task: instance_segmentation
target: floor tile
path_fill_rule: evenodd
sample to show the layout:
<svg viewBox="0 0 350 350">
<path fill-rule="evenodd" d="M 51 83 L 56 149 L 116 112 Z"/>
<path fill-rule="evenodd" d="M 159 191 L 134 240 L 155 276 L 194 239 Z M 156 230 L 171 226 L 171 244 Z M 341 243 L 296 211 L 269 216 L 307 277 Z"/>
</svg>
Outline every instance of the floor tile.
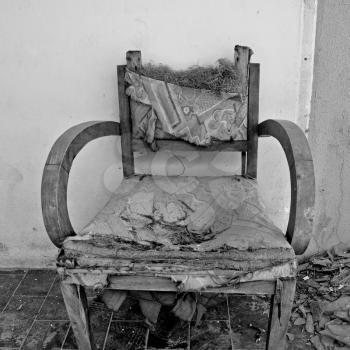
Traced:
<svg viewBox="0 0 350 350">
<path fill-rule="evenodd" d="M 171 312 L 171 308 L 165 307 L 163 306 L 159 314 L 157 323 L 154 330 L 150 330 L 148 338 L 148 348 L 151 349 L 187 349 L 188 345 L 189 331 L 189 323 L 178 318 Z"/>
<path fill-rule="evenodd" d="M 38 320 L 69 320 L 68 315 L 66 311 L 66 309 L 63 298 L 62 296 L 48 296 L 45 301 L 42 307 L 38 316 L 37 317 Z"/>
<path fill-rule="evenodd" d="M 268 325 L 268 321 L 270 305 L 270 297 L 266 296 L 232 295 L 228 296 L 231 327 L 236 340 L 236 346 L 249 349 L 263 349 L 265 348 Z"/>
<path fill-rule="evenodd" d="M 48 292 L 56 276 L 56 272 L 53 270 L 30 270 L 25 277 L 16 292 L 17 295 L 36 295 L 45 296 Z"/>
<path fill-rule="evenodd" d="M 204 293 L 200 295 L 199 303 L 200 302 L 205 306 L 206 310 L 202 318 L 203 321 L 208 320 L 228 320 L 228 314 L 227 295 L 223 294 L 216 294 Z"/>
<path fill-rule="evenodd" d="M 53 284 L 52 285 L 51 289 L 48 295 L 52 297 L 54 296 L 61 297 L 62 295 L 61 289 L 60 286 L 60 281 L 61 283 L 59 276 L 57 276 Z"/>
<path fill-rule="evenodd" d="M 68 334 L 64 342 L 63 349 L 78 349 L 75 338 L 72 328 L 70 327 Z"/>
<path fill-rule="evenodd" d="M 202 323 L 199 327 L 191 326 L 191 330 L 190 347 L 191 350 L 232 350 L 231 341 L 231 334 L 228 321 L 207 321 Z"/>
<path fill-rule="evenodd" d="M 145 348 L 145 343 L 146 333 L 147 329 L 143 326 L 141 322 L 129 322 L 113 321 L 110 326 L 110 329 L 107 340 L 105 350 L 140 350 Z"/>
<path fill-rule="evenodd" d="M 67 331 L 69 326 L 69 322 L 60 322 L 40 321 L 36 321 L 33 325 L 25 341 L 21 350 L 41 350 L 39 349 L 56 350 L 61 349 L 62 344 Z"/>
<path fill-rule="evenodd" d="M 14 273 L 6 273 L 4 274 L 0 272 L 0 312 L 5 307 L 10 297 L 22 279 L 24 274 Z"/>
<path fill-rule="evenodd" d="M 94 339 L 97 349 L 102 349 L 106 337 L 106 333 L 111 319 L 112 314 L 111 310 L 107 309 L 105 305 L 96 301 L 92 301 L 92 302 L 89 306 L 90 313 L 91 325 L 94 337 Z"/>
<path fill-rule="evenodd" d="M 18 319 L 15 313 L 4 313 L 0 314 L 0 347 L 15 347 L 13 348 L 19 347 L 25 339 L 31 325 L 32 325 L 33 321 L 32 319 Z"/>
<path fill-rule="evenodd" d="M 4 315 L 9 314 L 13 314 L 16 318 L 21 320 L 30 319 L 34 319 L 38 312 L 45 298 L 45 297 L 14 295 L 5 309 L 3 313 Z"/>
<path fill-rule="evenodd" d="M 142 320 L 145 318 L 144 317 L 139 306 L 138 300 L 134 298 L 130 297 L 127 297 L 125 301 L 123 303 L 118 311 L 114 313 L 113 319 L 116 320 Z"/>
<path fill-rule="evenodd" d="M 43 302 L 44 297 L 33 297 L 14 295 L 5 309 L 0 315 L 0 346 L 14 346 L 12 347 L 20 346 L 25 338 Z"/>
<path fill-rule="evenodd" d="M 90 320 L 93 334 L 95 343 L 97 349 L 102 349 L 106 337 L 106 333 L 110 322 L 112 313 L 111 310 L 107 309 L 103 303 L 93 301 L 89 303 Z M 75 337 L 72 329 L 70 329 L 66 340 L 64 344 L 64 349 L 76 349 L 77 347 Z"/>
</svg>

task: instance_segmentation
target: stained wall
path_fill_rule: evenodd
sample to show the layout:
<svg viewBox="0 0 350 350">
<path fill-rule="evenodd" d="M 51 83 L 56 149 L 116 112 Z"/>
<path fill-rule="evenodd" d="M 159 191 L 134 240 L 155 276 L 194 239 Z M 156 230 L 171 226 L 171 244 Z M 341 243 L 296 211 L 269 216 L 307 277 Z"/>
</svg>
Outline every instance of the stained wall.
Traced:
<svg viewBox="0 0 350 350">
<path fill-rule="evenodd" d="M 350 0 L 321 0 L 318 5 L 316 38 L 315 47 L 314 78 L 310 122 L 309 139 L 313 154 L 316 176 L 316 206 L 313 244 L 310 246 L 309 253 L 320 250 L 326 249 L 340 242 L 350 244 L 350 188 L 349 184 L 350 174 L 350 46 L 349 38 L 350 18 Z"/>
<path fill-rule="evenodd" d="M 0 5 L 0 233 L 0 266 L 52 266 L 57 251 L 48 238 L 41 218 L 40 195 L 41 176 L 47 155 L 55 139 L 66 129 L 78 123 L 90 120 L 118 120 L 116 76 L 116 64 L 125 64 L 125 52 L 130 49 L 142 49 L 143 60 L 166 63 L 175 68 L 183 68 L 195 64 L 209 64 L 221 57 L 233 58 L 233 48 L 235 44 L 249 45 L 255 51 L 252 61 L 261 63 L 261 120 L 269 118 L 282 118 L 297 121 L 298 117 L 303 47 L 313 45 L 303 42 L 303 9 L 312 7 L 313 2 L 297 0 L 221 0 L 181 0 L 175 1 L 153 0 L 142 1 L 112 0 L 1 0 Z M 72 223 L 77 230 L 87 223 L 106 202 L 111 192 L 120 183 L 121 175 L 119 139 L 112 137 L 90 143 L 78 156 L 72 169 L 69 187 L 69 207 Z M 339 99 L 349 99 L 345 67 L 335 66 L 334 60 L 320 60 L 320 71 L 330 64 L 337 73 L 330 86 L 321 89 L 322 95 L 331 94 L 335 100 L 321 104 L 313 114 L 325 116 L 321 125 L 311 127 L 320 131 L 319 136 L 313 136 L 314 149 L 317 140 L 324 137 L 334 140 L 323 128 L 329 128 L 340 140 L 324 147 L 325 154 L 316 159 L 319 168 L 333 169 L 337 173 L 336 193 L 343 196 L 342 207 L 335 205 L 337 200 L 334 194 L 332 208 L 326 209 L 326 194 L 331 192 L 332 180 L 325 178 L 317 187 L 325 189 L 324 204 L 318 214 L 324 225 L 341 228 L 343 236 L 349 219 L 341 214 L 349 193 L 341 190 L 349 169 L 340 159 L 348 148 L 347 110 L 336 107 Z M 272 141 L 264 140 L 260 143 L 259 158 L 259 179 L 268 210 L 276 224 L 285 228 L 289 205 L 289 183 L 286 163 L 278 146 Z M 199 171 L 226 172 L 239 166 L 238 158 L 224 158 L 220 155 L 211 157 L 207 166 Z M 337 53 L 329 39 L 322 47 L 337 59 L 345 59 L 346 50 Z M 335 9 L 328 3 L 329 11 L 344 20 L 348 7 Z M 339 118 L 336 123 L 331 123 L 322 109 L 331 112 L 335 111 Z M 334 41 L 339 44 L 345 37 L 337 22 L 334 27 L 340 37 Z M 331 155 L 334 167 L 326 162 L 326 155 Z M 331 23 L 326 21 L 325 33 L 330 30 Z M 186 158 L 189 163 L 198 156 Z"/>
</svg>

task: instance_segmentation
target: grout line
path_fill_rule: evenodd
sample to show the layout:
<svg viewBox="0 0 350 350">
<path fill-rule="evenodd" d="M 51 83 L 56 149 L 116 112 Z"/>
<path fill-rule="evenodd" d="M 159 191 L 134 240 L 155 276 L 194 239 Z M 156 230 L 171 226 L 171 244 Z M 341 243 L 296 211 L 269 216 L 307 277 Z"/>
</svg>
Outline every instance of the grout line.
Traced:
<svg viewBox="0 0 350 350">
<path fill-rule="evenodd" d="M 150 332 L 149 326 L 146 331 L 145 338 L 145 345 L 144 350 L 147 350 L 148 348 L 149 331 Z"/>
<path fill-rule="evenodd" d="M 228 294 L 225 294 L 226 296 L 227 311 L 228 315 L 228 323 L 229 327 L 230 337 L 231 346 L 232 350 L 236 350 L 234 348 L 232 337 L 232 335 L 233 331 L 232 333 L 231 322 L 230 311 L 229 307 Z"/>
<path fill-rule="evenodd" d="M 110 328 L 112 321 L 113 317 L 113 313 L 112 311 L 110 318 L 108 326 L 106 332 L 104 341 L 103 345 L 102 350 L 106 350 L 105 349 L 107 342 L 110 329 Z"/>
<path fill-rule="evenodd" d="M 30 332 L 33 327 L 36 320 L 36 316 L 33 320 L 33 323 L 32 321 L 31 325 L 26 333 L 26 334 L 19 348 L 19 350 L 21 350 L 23 345 L 24 345 L 25 341 L 27 338 Z"/>
<path fill-rule="evenodd" d="M 191 322 L 188 322 L 188 328 L 187 343 L 187 350 L 190 350 L 191 338 Z"/>
<path fill-rule="evenodd" d="M 39 295 L 41 294 L 34 295 L 18 294 L 16 294 L 16 296 L 21 297 L 34 299 L 37 298 L 43 298 L 47 296 L 45 294 Z M 1 347 L 0 349 L 1 350 Z"/>
<path fill-rule="evenodd" d="M 68 319 L 48 319 L 50 320 L 46 319 L 38 319 L 35 321 L 40 322 L 63 322 L 61 323 L 66 322 L 70 322 L 70 320 Z M 1 347 L 0 349 L 1 350 Z"/>
<path fill-rule="evenodd" d="M 46 296 L 46 294 L 40 294 L 32 295 L 28 294 L 30 295 L 24 294 L 16 294 L 17 296 L 31 298 L 36 298 L 41 297 L 39 298 Z"/>
<path fill-rule="evenodd" d="M 10 273 L 11 274 L 21 274 L 26 272 L 27 270 L 27 268 L 20 267 L 18 268 L 8 267 L 10 268 L 2 267 L 0 269 L 0 274 L 2 274 L 2 275 Z"/>
<path fill-rule="evenodd" d="M 51 285 L 39 309 L 35 318 L 37 317 L 37 316 L 41 311 L 44 304 L 48 297 L 55 282 L 57 278 L 57 276 L 56 276 L 51 284 Z"/>
<path fill-rule="evenodd" d="M 112 323 L 136 323 L 141 324 L 145 321 L 139 320 L 132 320 L 118 319 L 114 319 L 113 318 Z"/>
<path fill-rule="evenodd" d="M 228 294 L 225 294 L 226 298 L 227 312 L 228 321 L 231 326 L 231 320 L 230 316 L 229 307 Z"/>
<path fill-rule="evenodd" d="M 11 267 L 5 268 L 7 267 L 1 267 L 0 270 L 0 275 L 2 271 L 7 272 L 11 272 L 16 273 L 16 271 L 27 271 L 25 270 L 28 268 L 19 266 L 17 267 Z M 57 271 L 57 267 L 53 266 L 54 267 L 31 267 L 27 269 L 30 269 L 32 271 Z M 19 273 L 21 272 L 17 272 Z"/>
<path fill-rule="evenodd" d="M 47 293 L 39 309 L 36 313 L 30 328 L 28 330 L 23 340 L 19 349 L 20 350 L 21 350 L 32 328 L 37 319 L 37 317 L 40 313 L 45 302 L 56 280 L 57 276 L 53 279 L 53 280 Z"/>
<path fill-rule="evenodd" d="M 8 301 L 2 310 L 1 313 L 4 312 L 4 311 L 7 307 L 15 294 L 22 282 L 27 275 L 29 270 L 27 270 L 25 274 L 24 274 L 22 278 L 19 282 L 17 286 L 14 290 L 10 297 L 9 297 Z"/>
<path fill-rule="evenodd" d="M 62 350 L 66 340 L 68 337 L 69 332 L 71 328 L 71 324 L 69 322 L 69 326 L 67 330 L 64 338 L 62 342 L 62 344 L 60 350 Z"/>
</svg>

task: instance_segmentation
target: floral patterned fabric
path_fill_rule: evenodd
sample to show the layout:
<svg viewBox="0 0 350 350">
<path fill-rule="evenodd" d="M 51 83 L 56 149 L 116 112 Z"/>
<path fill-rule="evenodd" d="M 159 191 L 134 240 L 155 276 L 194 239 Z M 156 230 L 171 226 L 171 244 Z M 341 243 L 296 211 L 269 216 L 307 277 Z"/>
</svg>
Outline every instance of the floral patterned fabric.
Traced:
<svg viewBox="0 0 350 350">
<path fill-rule="evenodd" d="M 247 140 L 247 96 L 241 92 L 233 93 L 219 93 L 207 90 L 202 90 L 179 86 L 143 76 L 127 69 L 125 79 L 129 85 L 126 92 L 131 98 L 131 109 L 133 129 L 133 137 L 142 138 L 150 144 L 156 139 L 179 138 L 200 146 L 208 146 L 214 141 Z"/>
</svg>

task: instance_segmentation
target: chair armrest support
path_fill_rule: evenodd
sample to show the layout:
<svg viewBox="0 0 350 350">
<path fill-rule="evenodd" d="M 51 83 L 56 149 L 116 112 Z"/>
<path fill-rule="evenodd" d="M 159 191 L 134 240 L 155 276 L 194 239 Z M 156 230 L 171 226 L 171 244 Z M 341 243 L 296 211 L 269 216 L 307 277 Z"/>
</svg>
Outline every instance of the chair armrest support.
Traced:
<svg viewBox="0 0 350 350">
<path fill-rule="evenodd" d="M 52 242 L 59 248 L 67 236 L 76 235 L 69 219 L 67 205 L 67 190 L 69 174 L 74 159 L 81 149 L 89 142 L 100 137 L 114 135 L 121 135 L 119 123 L 111 121 L 92 121 L 79 124 L 69 129 L 59 137 L 51 149 L 44 168 L 41 189 L 41 196 L 42 210 L 44 222 L 47 232 Z"/>
<path fill-rule="evenodd" d="M 302 254 L 306 249 L 311 238 L 314 211 L 315 191 L 315 182 L 313 162 L 309 144 L 303 132 L 295 123 L 285 120 L 274 120 L 270 119 L 263 122 L 258 125 L 258 136 L 272 136 L 279 141 L 283 149 L 287 159 L 290 171 L 291 193 L 291 200 L 289 220 L 286 235 L 287 240 L 293 247 L 297 255 Z"/>
</svg>

